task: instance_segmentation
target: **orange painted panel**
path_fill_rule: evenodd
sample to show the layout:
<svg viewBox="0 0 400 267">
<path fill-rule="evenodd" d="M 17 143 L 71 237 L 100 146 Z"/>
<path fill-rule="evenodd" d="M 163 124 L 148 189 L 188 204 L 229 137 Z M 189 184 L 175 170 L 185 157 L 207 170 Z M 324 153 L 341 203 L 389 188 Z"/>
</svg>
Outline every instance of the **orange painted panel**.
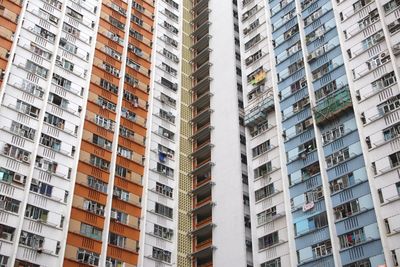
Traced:
<svg viewBox="0 0 400 267">
<path fill-rule="evenodd" d="M 117 223 L 113 221 L 111 221 L 110 228 L 110 232 L 116 233 L 129 238 L 133 240 L 139 241 L 140 230 L 136 229 L 120 223 Z"/>
<path fill-rule="evenodd" d="M 92 189 L 90 189 L 82 185 L 78 184 L 76 184 L 75 187 L 74 195 L 78 195 L 95 201 L 100 203 L 104 205 L 106 204 L 106 200 L 107 196 L 99 192 Z"/>
<path fill-rule="evenodd" d="M 104 225 L 104 217 L 99 216 L 95 214 L 73 207 L 72 206 L 71 214 L 71 218 L 88 224 L 95 226 L 99 228 L 103 229 Z"/>
<path fill-rule="evenodd" d="M 123 179 L 119 177 L 115 177 L 115 185 L 119 187 L 124 188 L 124 190 L 126 190 L 138 196 L 140 196 L 142 195 L 143 187 L 140 185 L 129 181 L 125 179 Z"/>
<path fill-rule="evenodd" d="M 136 152 L 144 156 L 145 150 L 144 146 L 128 139 L 123 137 L 119 136 L 119 138 L 118 142 L 122 145 L 123 145 L 128 148 L 135 151 Z"/>
<path fill-rule="evenodd" d="M 12 22 L 9 20 L 1 16 L 0 17 L 0 25 L 1 25 L 7 29 L 12 30 L 10 31 L 15 32 L 16 30 L 17 25 L 13 22 Z"/>
<path fill-rule="evenodd" d="M 89 250 L 100 254 L 101 252 L 101 242 L 96 240 L 85 237 L 80 235 L 76 233 L 68 232 L 67 240 L 67 244 L 74 246 L 78 248 L 88 249 Z"/>
<path fill-rule="evenodd" d="M 92 83 L 90 85 L 90 92 L 92 92 L 100 96 L 104 97 L 108 100 L 114 103 L 117 103 L 118 99 L 118 96 L 115 94 L 102 88 L 96 84 Z"/>
<path fill-rule="evenodd" d="M 97 66 L 93 66 L 92 73 L 99 77 L 104 78 L 110 82 L 116 85 L 120 84 L 119 83 L 119 78 L 116 77 L 112 75 L 107 73 L 102 69 L 98 68 Z"/>
<path fill-rule="evenodd" d="M 141 208 L 137 207 L 137 206 L 124 201 L 120 200 L 116 198 L 113 198 L 112 205 L 112 207 L 125 212 L 128 213 L 128 214 L 138 218 L 141 216 Z"/>
<path fill-rule="evenodd" d="M 113 134 L 112 132 L 105 129 L 97 125 L 90 121 L 86 120 L 85 123 L 84 128 L 90 131 L 91 132 L 103 137 L 109 140 L 112 140 L 113 138 Z"/>
<path fill-rule="evenodd" d="M 111 160 L 111 151 L 105 149 L 89 142 L 90 141 L 83 140 L 82 143 L 81 150 L 95 155 L 103 158 L 109 161 Z M 100 151 L 102 152 L 99 152 Z"/>
<path fill-rule="evenodd" d="M 6 0 L 4 1 L 0 1 L 1 4 L 7 9 L 15 13 L 16 14 L 20 14 L 21 10 L 21 7 L 15 3 L 11 1 Z"/>
<path fill-rule="evenodd" d="M 136 267 L 138 260 L 138 253 L 129 251 L 116 247 L 109 245 L 107 251 L 107 256 L 118 259 L 129 264 L 135 265 Z"/>
</svg>

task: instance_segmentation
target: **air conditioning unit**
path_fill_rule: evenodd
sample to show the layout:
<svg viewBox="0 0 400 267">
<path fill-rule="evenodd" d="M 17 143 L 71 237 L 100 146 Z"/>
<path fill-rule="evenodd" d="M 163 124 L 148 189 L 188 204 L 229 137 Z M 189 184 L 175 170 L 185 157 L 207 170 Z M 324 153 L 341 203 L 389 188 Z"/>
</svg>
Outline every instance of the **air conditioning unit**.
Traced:
<svg viewBox="0 0 400 267">
<path fill-rule="evenodd" d="M 115 221 L 118 217 L 118 216 L 117 212 L 113 211 L 111 211 L 111 216 L 110 214 L 111 219 L 115 219 Z"/>
<path fill-rule="evenodd" d="M 121 191 L 118 191 L 114 190 L 113 192 L 113 196 L 120 197 L 121 195 Z"/>
<path fill-rule="evenodd" d="M 302 88 L 307 86 L 307 82 L 304 80 L 301 81 L 301 86 Z"/>
<path fill-rule="evenodd" d="M 163 135 L 163 136 L 168 137 L 169 137 L 169 133 L 168 132 L 164 132 Z"/>
<path fill-rule="evenodd" d="M 36 185 L 40 184 L 39 183 L 39 181 L 35 179 L 32 179 L 31 184 Z"/>
<path fill-rule="evenodd" d="M 380 54 L 380 57 L 381 59 L 386 57 L 388 55 L 384 52 Z"/>
<path fill-rule="evenodd" d="M 24 182 L 24 176 L 20 174 L 15 174 L 13 178 L 13 181 L 18 183 L 23 184 Z"/>
<path fill-rule="evenodd" d="M 375 40 L 378 41 L 379 41 L 384 38 L 384 34 L 383 31 L 381 31 L 375 34 Z"/>
<path fill-rule="evenodd" d="M 306 128 L 312 125 L 312 121 L 310 120 L 306 120 L 305 122 L 305 126 Z"/>
</svg>

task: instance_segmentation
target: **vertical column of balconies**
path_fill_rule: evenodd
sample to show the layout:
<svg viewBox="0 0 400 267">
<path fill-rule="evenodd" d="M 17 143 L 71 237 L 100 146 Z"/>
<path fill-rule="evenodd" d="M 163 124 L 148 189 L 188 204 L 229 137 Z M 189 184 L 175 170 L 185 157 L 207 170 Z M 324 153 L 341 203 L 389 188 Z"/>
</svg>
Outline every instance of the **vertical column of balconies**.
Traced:
<svg viewBox="0 0 400 267">
<path fill-rule="evenodd" d="M 83 264 L 101 266 L 117 266 L 121 264 L 128 266 L 136 266 L 138 259 L 139 230 L 141 211 L 142 181 L 145 146 L 148 92 L 150 77 L 150 61 L 154 4 L 146 1 L 104 1 L 97 9 L 100 13 L 100 18 L 90 83 L 88 100 L 75 188 L 64 263 L 72 266 Z"/>
<path fill-rule="evenodd" d="M 145 175 L 146 198 L 143 225 L 144 233 L 141 245 L 143 253 L 140 258 L 139 265 L 144 266 L 175 265 L 177 246 L 178 200 L 179 192 L 177 185 L 179 175 L 178 166 L 178 152 L 180 139 L 179 132 L 179 117 L 180 49 L 180 35 L 181 31 L 180 24 L 181 19 L 180 10 L 182 6 L 178 1 L 169 1 L 159 0 L 156 4 L 155 19 L 158 23 L 155 25 L 154 52 L 152 71 L 152 91 L 150 96 L 153 101 L 150 108 L 152 115 L 150 123 L 151 130 L 148 134 L 148 154 L 147 169 Z"/>
<path fill-rule="evenodd" d="M 12 247 L 9 265 L 28 266 L 61 266 L 65 238 L 69 214 L 70 192 L 73 185 L 73 175 L 76 171 L 77 149 L 79 142 L 78 135 L 82 121 L 80 117 L 84 103 L 84 89 L 86 85 L 86 73 L 90 66 L 88 59 L 92 43 L 88 37 L 93 33 L 93 26 L 91 22 L 96 20 L 93 10 L 78 11 L 81 7 L 72 1 L 36 1 L 25 4 L 19 16 L 22 22 L 15 33 L 17 42 L 11 53 L 13 60 L 6 73 L 7 80 L 3 85 L 1 115 L 1 129 L 5 133 L 2 138 L 3 156 L 1 166 L 2 182 L 5 204 L 1 211 L 7 216 L 6 224 L 11 224 L 15 230 L 9 231 L 8 240 L 14 242 L 1 247 L 9 254 Z M 14 217 L 13 213 L 20 213 L 20 219 Z M 1 33 L 8 33 L 5 28 Z M 4 14 L 10 15 L 6 9 Z M 11 1 L 17 4 L 22 2 Z M 9 8 L 14 8 L 6 3 Z"/>
<path fill-rule="evenodd" d="M 0 87 L 4 78 L 5 72 L 10 54 L 11 49 L 18 23 L 18 19 L 21 12 L 22 4 L 23 6 L 23 1 L 19 0 L 7 0 L 2 2 L 0 5 L 1 9 L 0 10 L 0 22 L 1 26 L 0 31 L 0 38 L 1 42 L 0 47 Z"/>
<path fill-rule="evenodd" d="M 293 220 L 298 261 L 300 265 L 309 266 L 324 262 L 328 264 L 346 264 L 363 262 L 366 258 L 376 256 L 381 247 L 380 242 L 374 241 L 377 235 L 376 222 L 367 220 L 348 227 L 347 220 L 359 221 L 358 216 L 365 216 L 364 212 L 373 212 L 366 207 L 362 209 L 371 199 L 369 192 L 358 134 L 356 130 L 351 100 L 336 29 L 336 23 L 332 9 L 332 3 L 328 1 L 306 1 L 301 3 L 285 2 L 275 5 L 271 1 L 272 27 L 275 38 L 274 49 L 277 63 L 276 67 L 283 122 L 287 167 L 289 178 Z M 340 217 L 340 211 L 351 205 L 355 205 L 355 212 L 345 213 L 352 215 Z M 348 186 L 335 190 L 335 183 L 346 179 L 351 181 Z M 364 252 L 357 256 L 351 256 L 354 249 L 360 249 Z M 310 109 L 310 104 L 316 100 L 315 108 Z M 296 9 L 300 10 L 302 16 L 296 16 Z M 307 64 L 303 57 L 307 50 Z M 300 41 L 300 36 L 305 36 L 304 41 Z"/>
<path fill-rule="evenodd" d="M 400 92 L 397 82 L 399 78 L 399 71 L 396 66 L 398 53 L 398 30 L 399 4 L 395 1 L 338 1 L 334 3 L 343 44 L 341 49 L 346 60 L 347 74 L 356 112 L 359 114 L 355 122 L 361 130 L 361 146 L 364 153 L 368 168 L 361 174 L 356 173 L 335 183 L 336 191 L 341 191 L 348 187 L 360 184 L 359 188 L 368 179 L 371 189 L 372 200 L 369 199 L 368 204 L 359 202 L 360 212 L 376 214 L 379 233 L 375 229 L 365 235 L 365 239 L 381 238 L 384 249 L 384 256 L 380 253 L 369 254 L 364 261 L 371 265 L 381 264 L 385 262 L 387 266 L 397 266 L 400 255 L 400 248 L 398 243 L 399 223 L 398 200 L 400 195 L 399 191 L 400 185 L 398 177 L 398 149 L 396 145 L 398 134 L 398 125 L 397 112 Z M 357 230 L 363 232 L 368 231 L 367 226 Z M 375 207 L 375 212 L 370 210 Z M 345 217 L 355 217 L 346 215 Z M 372 250 L 373 244 L 370 244 Z"/>
<path fill-rule="evenodd" d="M 293 221 L 295 238 L 294 242 L 297 252 L 297 259 L 298 265 L 311 265 L 320 260 L 334 266 L 331 250 L 330 235 L 327 220 L 325 203 L 323 197 L 322 181 L 320 173 L 320 165 L 318 161 L 317 145 L 310 104 L 310 94 L 307 86 L 306 71 L 303 55 L 304 45 L 301 41 L 302 24 L 298 19 L 298 13 L 295 1 L 286 1 L 282 2 L 270 1 L 270 6 L 272 30 L 272 35 L 275 40 L 273 44 L 275 57 L 278 88 L 282 121 L 283 137 L 283 148 L 285 152 L 286 171 L 289 179 L 289 192 L 292 210 L 291 216 Z M 316 222 L 320 219 L 322 223 Z"/>
<path fill-rule="evenodd" d="M 191 76 L 192 82 L 192 118 L 191 123 L 193 127 L 191 139 L 193 144 L 193 153 L 190 155 L 193 163 L 193 170 L 191 174 L 193 179 L 193 208 L 192 212 L 193 226 L 192 236 L 193 240 L 193 266 L 212 266 L 212 225 L 211 168 L 213 164 L 211 160 L 211 152 L 212 144 L 210 138 L 210 133 L 213 128 L 210 123 L 210 118 L 212 110 L 210 108 L 210 97 L 212 96 L 210 92 L 210 68 L 209 55 L 211 51 L 209 48 L 209 40 L 211 37 L 209 33 L 209 15 L 208 0 L 201 0 L 197 1 L 193 1 L 192 11 L 192 34 L 191 32 L 192 44 L 191 48 L 192 54 L 192 72 Z"/>
<path fill-rule="evenodd" d="M 287 225 L 285 215 L 285 203 L 283 191 L 284 185 L 281 180 L 280 161 L 278 147 L 278 135 L 276 126 L 275 101 L 272 86 L 273 82 L 267 35 L 267 26 L 268 20 L 265 11 L 265 4 L 261 1 L 241 1 L 241 32 L 244 45 L 242 50 L 243 64 L 245 101 L 245 112 L 244 123 L 248 130 L 246 136 L 248 149 L 247 154 L 249 169 L 249 181 L 253 247 L 253 257 L 255 266 L 270 266 L 290 265 L 290 260 L 287 254 L 288 249 L 288 242 Z"/>
</svg>

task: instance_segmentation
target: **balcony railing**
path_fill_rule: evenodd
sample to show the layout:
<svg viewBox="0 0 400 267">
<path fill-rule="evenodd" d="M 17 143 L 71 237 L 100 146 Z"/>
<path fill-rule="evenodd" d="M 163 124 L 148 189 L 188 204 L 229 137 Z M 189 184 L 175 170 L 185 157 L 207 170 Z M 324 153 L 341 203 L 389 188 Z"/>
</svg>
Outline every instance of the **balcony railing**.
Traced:
<svg viewBox="0 0 400 267">
<path fill-rule="evenodd" d="M 352 107 L 352 102 L 349 89 L 345 88 L 345 89 L 339 91 L 333 95 L 326 98 L 319 104 L 314 108 L 315 118 L 317 124 L 321 124 L 326 122 L 335 117 L 341 113 Z"/>
<path fill-rule="evenodd" d="M 249 126 L 260 123 L 266 119 L 266 113 L 271 109 L 274 107 L 274 101 L 272 96 L 268 94 L 267 94 L 263 96 L 261 100 L 256 103 L 248 108 L 248 110 L 245 115 L 245 126 Z"/>
</svg>

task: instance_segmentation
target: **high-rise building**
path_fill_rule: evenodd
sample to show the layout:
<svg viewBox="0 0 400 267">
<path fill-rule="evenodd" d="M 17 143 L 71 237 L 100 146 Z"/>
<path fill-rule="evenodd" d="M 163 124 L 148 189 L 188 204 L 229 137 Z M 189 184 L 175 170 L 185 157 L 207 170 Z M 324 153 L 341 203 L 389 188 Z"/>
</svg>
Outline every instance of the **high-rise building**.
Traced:
<svg viewBox="0 0 400 267">
<path fill-rule="evenodd" d="M 299 1 L 244 1 L 242 3 L 242 19 L 241 32 L 244 45 L 244 62 L 242 71 L 248 84 L 244 90 L 247 95 L 245 122 L 247 129 L 248 145 L 250 197 L 252 215 L 254 266 L 398 266 L 399 248 L 397 199 L 400 199 L 398 165 L 396 100 L 398 96 L 396 58 L 397 20 L 394 16 L 397 3 L 384 1 L 327 1 L 323 0 Z"/>
<path fill-rule="evenodd" d="M 74 266 L 139 267 L 224 267 L 339 266 L 352 267 L 399 266 L 400 254 L 400 115 L 400 99 L 398 59 L 400 52 L 400 3 L 395 0 L 245 0 L 239 1 L 177 0 L 0 0 L 0 266 L 35 267 Z"/>
<path fill-rule="evenodd" d="M 24 1 L 6 0 L 0 2 L 2 73 L 0 120 L 2 134 L 0 163 L 1 171 L 1 248 L 0 265 L 5 266 L 80 266 L 85 265 L 108 266 L 137 266 L 138 260 L 143 176 L 144 172 L 146 129 L 150 84 L 154 5 L 153 1 L 88 1 L 72 0 L 64 1 L 52 0 Z"/>
</svg>

